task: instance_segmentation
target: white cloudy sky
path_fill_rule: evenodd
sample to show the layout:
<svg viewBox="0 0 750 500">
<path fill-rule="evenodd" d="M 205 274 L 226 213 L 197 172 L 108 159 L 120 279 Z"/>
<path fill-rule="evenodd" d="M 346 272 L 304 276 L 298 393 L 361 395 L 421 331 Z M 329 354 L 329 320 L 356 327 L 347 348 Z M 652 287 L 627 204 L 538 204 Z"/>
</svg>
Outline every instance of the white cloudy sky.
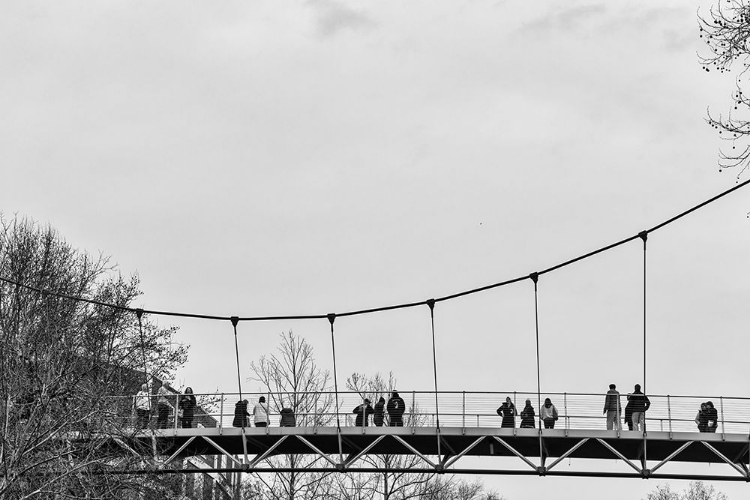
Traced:
<svg viewBox="0 0 750 500">
<path fill-rule="evenodd" d="M 6 217 L 18 212 L 54 226 L 75 246 L 112 255 L 122 271 L 141 275 L 145 309 L 245 316 L 329 313 L 422 300 L 528 274 L 641 231 L 735 184 L 734 175 L 716 169 L 718 137 L 704 122 L 707 108 L 725 110 L 734 80 L 701 70 L 696 53 L 702 51 L 696 21 L 697 1 L 395 1 L 279 0 L 248 2 L 59 2 L 7 1 L 0 8 L 0 208 Z M 650 393 L 746 395 L 748 262 L 750 192 L 741 191 L 649 237 L 649 342 L 648 387 Z M 642 380 L 641 242 L 637 242 L 540 278 L 541 390 L 601 393 L 611 381 L 624 388 Z M 436 306 L 437 360 L 442 390 L 534 390 L 536 386 L 532 284 L 523 283 Z M 404 390 L 432 388 L 429 316 L 426 308 L 337 320 L 338 373 L 393 371 Z M 200 392 L 237 387 L 230 324 L 162 318 L 160 324 L 181 326 L 179 341 L 192 344 L 191 359 L 177 377 Z M 564 499 L 607 488 L 612 499 L 641 498 L 656 482 L 504 478 L 487 480 L 511 499 L 535 498 L 549 491 Z M 315 346 L 321 365 L 330 366 L 328 323 L 312 322 L 240 324 L 244 378 L 249 361 L 274 350 L 280 332 L 292 329 Z M 719 488 L 739 498 L 747 487 L 721 484 Z"/>
</svg>

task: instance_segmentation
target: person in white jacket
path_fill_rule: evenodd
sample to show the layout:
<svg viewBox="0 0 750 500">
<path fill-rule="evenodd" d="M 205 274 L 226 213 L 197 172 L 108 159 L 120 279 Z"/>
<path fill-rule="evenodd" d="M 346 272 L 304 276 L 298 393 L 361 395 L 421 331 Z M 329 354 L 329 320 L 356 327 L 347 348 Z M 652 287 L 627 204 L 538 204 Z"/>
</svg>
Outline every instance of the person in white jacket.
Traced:
<svg viewBox="0 0 750 500">
<path fill-rule="evenodd" d="M 254 423 L 256 427 L 267 427 L 268 423 L 268 408 L 265 397 L 261 396 L 258 403 L 253 408 Z"/>
<path fill-rule="evenodd" d="M 546 398 L 545 401 L 540 410 L 539 418 L 543 421 L 545 429 L 554 429 L 555 421 L 558 420 L 558 413 L 555 406 L 551 402 L 550 398 Z"/>
</svg>

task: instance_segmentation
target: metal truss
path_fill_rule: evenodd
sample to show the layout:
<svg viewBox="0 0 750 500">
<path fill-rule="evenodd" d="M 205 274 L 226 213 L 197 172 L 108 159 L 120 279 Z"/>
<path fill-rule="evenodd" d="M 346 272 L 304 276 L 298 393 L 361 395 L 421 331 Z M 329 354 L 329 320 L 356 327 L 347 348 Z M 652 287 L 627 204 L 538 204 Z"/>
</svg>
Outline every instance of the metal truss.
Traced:
<svg viewBox="0 0 750 500">
<path fill-rule="evenodd" d="M 729 434 L 650 432 L 646 434 L 625 431 L 473 428 L 338 428 L 193 429 L 143 432 L 137 438 L 155 442 L 162 451 L 161 467 L 156 470 L 142 471 L 125 471 L 121 473 L 224 473 L 233 472 L 256 473 L 310 472 L 375 473 L 385 472 L 605 477 L 739 481 L 750 482 L 749 452 L 750 436 Z M 225 467 L 203 467 L 199 469 L 176 466 L 184 457 L 216 454 L 224 457 Z M 290 454 L 316 457 L 311 466 L 275 467 L 269 458 Z M 693 471 L 663 472 L 664 465 L 672 464 L 672 469 L 686 463 L 724 465 L 719 473 L 706 474 Z M 386 455 L 409 455 L 417 458 L 420 465 L 400 468 L 380 466 L 378 458 Z M 468 466 L 469 457 L 493 457 L 493 466 L 483 468 Z M 575 461 L 580 470 L 561 470 L 559 466 L 564 460 Z M 631 470 L 623 471 L 612 464 L 624 464 Z"/>
</svg>

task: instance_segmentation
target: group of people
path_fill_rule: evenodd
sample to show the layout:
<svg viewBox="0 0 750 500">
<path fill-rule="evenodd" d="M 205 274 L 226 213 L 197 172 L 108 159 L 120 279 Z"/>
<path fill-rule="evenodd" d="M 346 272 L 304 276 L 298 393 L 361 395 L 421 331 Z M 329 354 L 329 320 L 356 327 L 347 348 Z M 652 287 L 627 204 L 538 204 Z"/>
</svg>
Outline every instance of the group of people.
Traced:
<svg viewBox="0 0 750 500">
<path fill-rule="evenodd" d="M 399 395 L 397 391 L 393 391 L 386 405 L 385 397 L 380 397 L 374 408 L 372 407 L 369 399 L 365 398 L 363 403 L 354 408 L 352 413 L 356 415 L 355 420 L 355 426 L 363 427 L 368 425 L 369 419 L 369 415 L 373 415 L 373 424 L 379 427 L 385 425 L 385 414 L 387 411 L 388 419 L 388 426 L 395 427 L 403 427 L 403 415 L 405 411 L 405 405 L 404 401 Z"/>
<path fill-rule="evenodd" d="M 265 396 L 261 396 L 254 406 L 252 415 L 248 411 L 249 401 L 246 399 L 239 401 L 235 404 L 233 427 L 250 427 L 250 416 L 252 416 L 255 427 L 267 427 L 269 424 L 269 411 Z M 280 422 L 280 427 L 294 427 L 296 424 L 296 418 L 293 410 L 289 407 L 283 406 L 280 412 L 281 417 Z"/>
<path fill-rule="evenodd" d="M 163 429 L 168 428 L 170 414 L 176 414 L 182 428 L 188 428 L 192 427 L 197 402 L 191 387 L 186 387 L 183 394 L 171 393 L 169 382 L 163 381 L 156 392 L 156 413 L 157 417 L 156 428 Z M 143 384 L 134 397 L 134 405 L 137 428 L 144 429 L 148 427 L 151 419 L 152 409 L 152 397 L 147 384 Z M 176 401 L 176 407 L 172 402 Z"/>
<path fill-rule="evenodd" d="M 168 428 L 170 414 L 175 414 L 182 428 L 192 428 L 197 403 L 191 387 L 186 387 L 183 395 L 170 390 L 169 382 L 163 381 L 154 395 L 150 393 L 147 384 L 143 384 L 133 399 L 137 429 L 148 428 L 152 413 L 152 398 L 156 399 L 156 429 Z M 651 405 L 649 398 L 643 393 L 639 384 L 635 384 L 633 393 L 627 394 L 627 403 L 623 413 L 618 390 L 615 384 L 610 384 L 605 397 L 603 412 L 606 417 L 606 429 L 611 430 L 621 430 L 620 416 L 623 416 L 629 430 L 645 432 L 646 420 L 645 415 Z M 368 426 L 370 414 L 374 426 L 402 427 L 405 402 L 394 390 L 387 402 L 382 396 L 373 407 L 366 397 L 363 402 L 351 411 L 355 416 L 355 426 Z M 236 402 L 233 423 L 233 427 L 250 427 L 250 416 L 255 427 L 267 427 L 269 423 L 269 411 L 265 396 L 261 396 L 252 409 L 252 414 L 248 412 L 249 403 L 247 399 Z M 718 413 L 711 400 L 701 404 L 695 419 L 699 432 L 716 432 L 718 425 Z M 545 429 L 553 429 L 559 417 L 557 409 L 549 397 L 545 399 L 538 416 Z M 514 428 L 518 412 L 509 396 L 496 411 L 502 417 L 501 428 Z M 524 408 L 520 412 L 520 428 L 534 428 L 537 416 L 530 399 L 526 399 Z M 280 427 L 292 427 L 296 426 L 296 418 L 293 410 L 285 406 L 280 411 Z"/>
<path fill-rule="evenodd" d="M 539 420 L 544 424 L 544 428 L 549 429 L 554 429 L 555 423 L 559 418 L 557 410 L 550 398 L 546 398 L 540 410 Z M 515 428 L 515 418 L 518 414 L 516 409 L 510 397 L 507 397 L 505 402 L 497 409 L 497 414 L 502 417 L 501 427 L 506 428 Z M 520 414 L 521 419 L 520 428 L 535 428 L 535 421 L 536 414 L 530 399 L 526 399 L 525 405 Z"/>
</svg>

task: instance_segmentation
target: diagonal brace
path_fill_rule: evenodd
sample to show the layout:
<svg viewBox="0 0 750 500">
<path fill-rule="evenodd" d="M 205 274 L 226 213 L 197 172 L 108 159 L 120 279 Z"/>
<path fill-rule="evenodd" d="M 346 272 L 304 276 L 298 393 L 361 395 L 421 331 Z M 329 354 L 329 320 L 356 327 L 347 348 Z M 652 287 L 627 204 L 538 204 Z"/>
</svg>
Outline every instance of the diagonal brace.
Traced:
<svg viewBox="0 0 750 500">
<path fill-rule="evenodd" d="M 557 459 L 550 464 L 546 469 L 548 471 L 569 456 L 589 440 L 591 438 L 585 438 L 577 443 Z"/>
<path fill-rule="evenodd" d="M 446 462 L 444 465 L 445 468 L 449 467 L 462 457 L 481 442 L 485 439 L 483 435 L 477 439 L 471 444 L 461 452 L 456 455 Z"/>
<path fill-rule="evenodd" d="M 529 465 L 533 470 L 538 470 L 538 467 L 508 444 L 503 440 L 495 436 L 491 436 L 506 448 L 512 453 Z"/>
<path fill-rule="evenodd" d="M 307 440 L 301 436 L 297 435 L 297 439 L 301 441 L 305 444 L 312 450 L 316 452 L 319 456 L 323 458 L 329 462 L 334 466 L 339 465 L 335 461 L 331 459 Z"/>
<path fill-rule="evenodd" d="M 731 461 L 714 447 L 707 442 L 701 441 L 701 443 L 729 465 L 735 469 L 739 474 L 743 476 L 748 477 L 744 470 L 743 470 Z"/>
<path fill-rule="evenodd" d="M 642 474 L 643 470 L 637 466 L 618 451 L 609 444 L 603 440 L 597 437 L 597 441 L 598 441 L 608 449 L 615 455 L 629 465 L 640 474 Z"/>
<path fill-rule="evenodd" d="M 667 457 L 651 469 L 651 473 L 652 473 L 667 463 L 680 453 L 695 441 L 688 441 L 681 446 Z"/>
<path fill-rule="evenodd" d="M 376 445 L 385 438 L 385 434 L 379 437 L 365 448 L 357 453 L 357 454 L 348 458 L 344 463 L 344 468 L 347 468 L 358 459 L 365 454 Z"/>
<path fill-rule="evenodd" d="M 192 436 L 194 437 L 189 438 L 183 445 L 178 448 L 178 450 L 173 453 L 164 463 L 165 465 L 168 464 L 175 458 L 188 446 L 196 439 L 196 436 Z"/>
<path fill-rule="evenodd" d="M 285 435 L 275 443 L 264 452 L 262 454 L 258 455 L 250 462 L 249 467 L 253 467 L 259 462 L 266 458 L 270 454 L 281 444 L 289 437 L 289 435 Z"/>
<path fill-rule="evenodd" d="M 398 441 L 402 444 L 413 453 L 434 468 L 438 466 L 431 461 L 424 455 L 418 451 L 399 436 L 393 435 L 392 437 Z"/>
</svg>

